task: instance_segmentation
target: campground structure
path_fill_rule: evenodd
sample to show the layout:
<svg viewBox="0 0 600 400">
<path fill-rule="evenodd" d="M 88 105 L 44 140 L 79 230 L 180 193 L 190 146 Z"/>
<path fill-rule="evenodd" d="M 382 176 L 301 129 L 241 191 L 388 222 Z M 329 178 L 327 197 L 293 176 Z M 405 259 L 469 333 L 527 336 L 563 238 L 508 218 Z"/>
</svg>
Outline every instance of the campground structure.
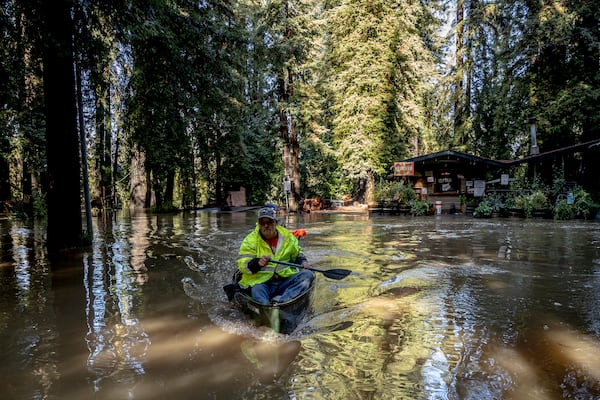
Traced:
<svg viewBox="0 0 600 400">
<path fill-rule="evenodd" d="M 510 181 L 514 179 L 514 171 L 517 166 L 527 163 L 531 171 L 542 170 L 552 170 L 551 165 L 563 161 L 566 155 L 591 151 L 600 152 L 600 139 L 594 140 L 542 153 L 536 150 L 526 157 L 514 160 L 492 160 L 450 149 L 394 162 L 392 169 L 394 179 L 404 181 L 413 188 L 419 197 L 441 208 L 441 212 L 452 213 L 459 209 L 461 205 L 461 198 L 480 198 L 491 192 L 497 192 L 508 191 Z"/>
</svg>

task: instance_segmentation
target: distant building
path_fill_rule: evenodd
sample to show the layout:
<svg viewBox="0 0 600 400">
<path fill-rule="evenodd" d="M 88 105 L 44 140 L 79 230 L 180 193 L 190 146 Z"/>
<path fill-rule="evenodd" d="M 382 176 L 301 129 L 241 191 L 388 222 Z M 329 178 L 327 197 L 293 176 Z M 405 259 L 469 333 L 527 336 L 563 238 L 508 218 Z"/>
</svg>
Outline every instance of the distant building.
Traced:
<svg viewBox="0 0 600 400">
<path fill-rule="evenodd" d="M 421 156 L 406 159 L 394 163 L 392 170 L 395 179 L 404 180 L 414 188 L 417 194 L 431 203 L 442 201 L 442 209 L 446 212 L 460 207 L 460 200 L 461 196 L 478 198 L 484 196 L 488 185 L 492 184 L 496 187 L 507 188 L 513 178 L 514 168 L 521 164 L 526 163 L 531 167 L 540 169 L 548 169 L 552 172 L 551 165 L 560 162 L 561 158 L 568 154 L 593 150 L 597 150 L 600 144 L 600 138 L 588 142 L 540 153 L 534 154 L 515 160 L 492 160 L 453 150 L 445 150 Z"/>
</svg>

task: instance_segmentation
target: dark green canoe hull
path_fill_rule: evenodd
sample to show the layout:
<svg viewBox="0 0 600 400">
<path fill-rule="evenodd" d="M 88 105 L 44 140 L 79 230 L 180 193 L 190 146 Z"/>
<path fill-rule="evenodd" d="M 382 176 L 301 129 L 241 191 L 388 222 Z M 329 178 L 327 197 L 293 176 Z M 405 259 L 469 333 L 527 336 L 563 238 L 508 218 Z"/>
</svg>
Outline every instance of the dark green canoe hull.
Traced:
<svg viewBox="0 0 600 400">
<path fill-rule="evenodd" d="M 254 300 L 248 293 L 241 291 L 235 293 L 233 300 L 234 304 L 241 310 L 248 315 L 260 325 L 268 326 L 277 333 L 288 334 L 294 331 L 298 325 L 309 312 L 313 284 L 308 289 L 295 298 L 283 303 L 269 305 L 260 303 Z"/>
</svg>

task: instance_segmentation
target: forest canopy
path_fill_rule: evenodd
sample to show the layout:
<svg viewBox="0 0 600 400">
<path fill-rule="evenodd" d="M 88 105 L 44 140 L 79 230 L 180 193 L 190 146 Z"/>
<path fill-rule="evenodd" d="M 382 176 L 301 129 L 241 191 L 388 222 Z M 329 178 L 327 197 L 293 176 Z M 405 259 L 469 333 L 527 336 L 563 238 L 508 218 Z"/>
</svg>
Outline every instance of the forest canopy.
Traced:
<svg viewBox="0 0 600 400">
<path fill-rule="evenodd" d="M 346 0 L 200 1 L 178 0 L 81 1 L 3 0 L 0 18 L 3 57 L 0 61 L 0 155 L 0 202 L 27 205 L 47 200 L 62 174 L 51 165 L 69 162 L 67 172 L 79 158 L 87 172 L 92 205 L 101 208 L 127 206 L 165 210 L 226 205 L 227 190 L 244 186 L 250 204 L 283 201 L 283 179 L 291 181 L 291 207 L 307 197 L 340 198 L 344 195 L 364 204 L 372 198 L 375 181 L 387 178 L 392 162 L 444 149 L 454 149 L 493 159 L 515 159 L 528 154 L 530 144 L 528 120 L 536 118 L 539 147 L 548 151 L 598 138 L 600 79 L 600 4 L 595 1 L 436 0 L 432 1 Z M 563 166 L 568 179 L 583 180 L 600 172 L 598 157 L 568 159 Z M 75 74 L 51 75 L 59 65 L 72 65 Z M 73 140 L 74 129 L 86 157 L 81 158 Z M 52 40 L 66 36 L 63 46 L 51 47 Z M 597 182 L 589 188 L 597 195 Z M 62 25 L 51 22 L 66 18 Z"/>
</svg>

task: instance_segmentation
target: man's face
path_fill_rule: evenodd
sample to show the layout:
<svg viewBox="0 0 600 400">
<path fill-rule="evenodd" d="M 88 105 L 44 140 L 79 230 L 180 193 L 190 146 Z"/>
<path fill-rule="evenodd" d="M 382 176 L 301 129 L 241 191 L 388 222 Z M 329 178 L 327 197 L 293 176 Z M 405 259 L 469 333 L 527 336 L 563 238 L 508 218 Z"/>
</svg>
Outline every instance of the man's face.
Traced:
<svg viewBox="0 0 600 400">
<path fill-rule="evenodd" d="M 259 229 L 262 236 L 268 239 L 269 239 L 276 236 L 277 234 L 276 227 L 275 229 L 276 224 L 275 220 L 268 218 L 260 218 L 258 222 L 259 224 Z"/>
</svg>

